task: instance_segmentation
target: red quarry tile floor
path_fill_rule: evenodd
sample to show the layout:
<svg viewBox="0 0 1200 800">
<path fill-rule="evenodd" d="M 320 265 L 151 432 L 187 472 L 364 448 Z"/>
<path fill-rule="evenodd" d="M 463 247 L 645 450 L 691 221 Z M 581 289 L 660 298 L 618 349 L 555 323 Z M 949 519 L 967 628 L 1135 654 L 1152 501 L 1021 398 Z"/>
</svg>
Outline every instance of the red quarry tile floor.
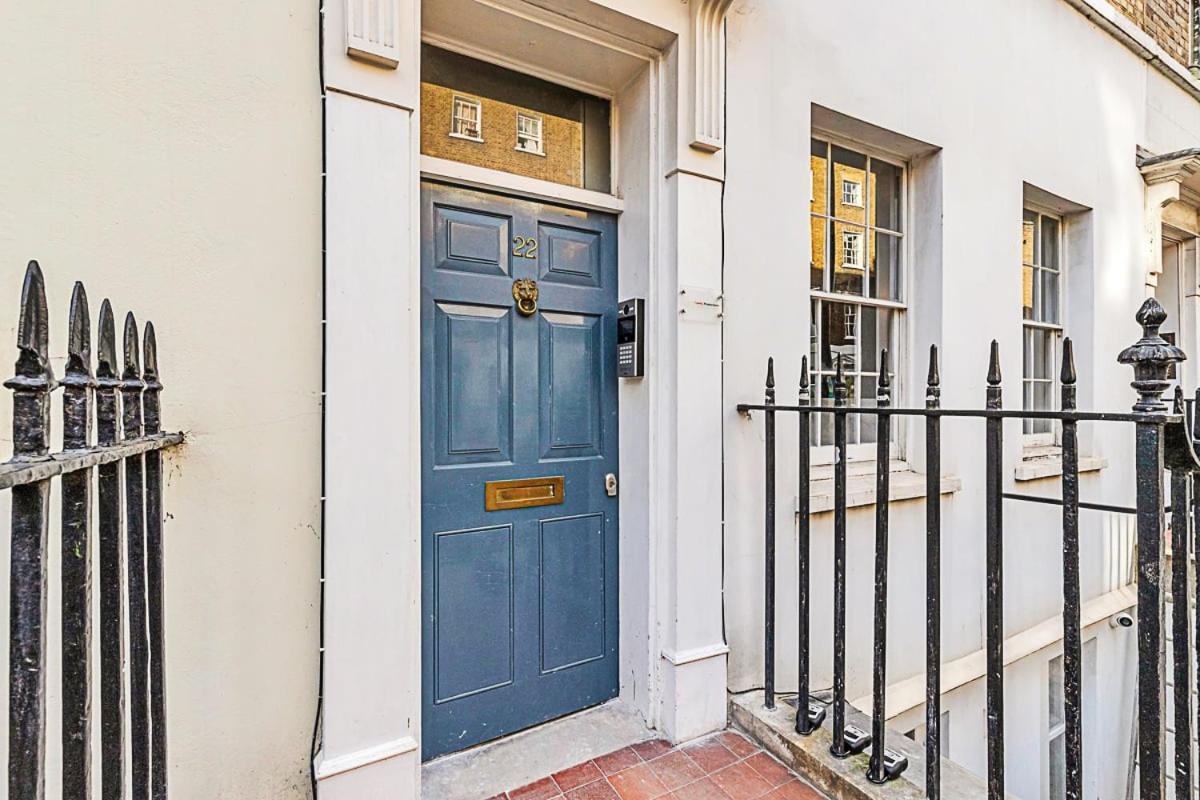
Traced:
<svg viewBox="0 0 1200 800">
<path fill-rule="evenodd" d="M 736 732 L 726 731 L 675 747 L 661 740 L 640 743 L 588 761 L 489 800 L 646 800 L 825 800 L 823 796 L 767 753 Z"/>
</svg>

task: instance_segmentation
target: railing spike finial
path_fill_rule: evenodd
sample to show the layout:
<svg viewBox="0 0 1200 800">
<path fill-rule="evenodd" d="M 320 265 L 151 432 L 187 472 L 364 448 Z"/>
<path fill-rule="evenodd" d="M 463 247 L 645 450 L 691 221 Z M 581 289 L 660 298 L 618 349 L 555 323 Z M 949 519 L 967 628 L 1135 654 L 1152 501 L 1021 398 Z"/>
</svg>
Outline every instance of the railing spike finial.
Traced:
<svg viewBox="0 0 1200 800">
<path fill-rule="evenodd" d="M 141 375 L 139 353 L 139 345 L 136 320 L 132 312 L 127 312 L 124 328 L 123 347 L 123 361 L 124 365 L 123 378 L 126 382 L 133 380 L 140 380 Z"/>
<path fill-rule="evenodd" d="M 927 378 L 926 395 L 926 404 L 927 408 L 936 408 L 940 401 L 940 375 L 938 359 L 938 348 L 936 344 L 931 344 L 930 349 L 929 366 Z"/>
<path fill-rule="evenodd" d="M 774 404 L 775 400 L 775 385 L 773 357 L 769 357 L 768 360 L 766 381 L 765 394 L 765 400 L 767 404 Z"/>
<path fill-rule="evenodd" d="M 810 381 L 808 367 L 808 357 L 802 355 L 798 397 L 799 396 L 799 405 L 807 405 L 810 401 L 811 396 L 810 391 Z"/>
<path fill-rule="evenodd" d="M 989 368 L 987 375 L 987 408 L 1000 408 L 1002 396 L 999 345 L 997 340 L 993 339 L 990 346 Z"/>
<path fill-rule="evenodd" d="M 91 354 L 91 329 L 90 314 L 86 292 L 82 282 L 77 281 L 74 286 L 70 303 L 69 320 L 68 359 L 66 370 L 68 376 L 83 377 L 90 378 L 92 373 Z"/>
<path fill-rule="evenodd" d="M 1063 349 L 1062 364 L 1060 373 L 1061 393 L 1061 406 L 1063 410 L 1074 410 L 1076 406 L 1077 389 L 1076 384 L 1077 379 L 1073 348 L 1073 343 L 1070 337 L 1065 337 L 1063 343 Z"/>
<path fill-rule="evenodd" d="M 1172 401 L 1172 413 L 1177 415 L 1184 413 L 1184 403 L 1182 387 L 1176 385 L 1174 389 Z"/>
<path fill-rule="evenodd" d="M 882 348 L 880 354 L 880 370 L 877 382 L 877 402 L 881 405 L 887 405 L 890 401 L 891 391 L 889 354 L 887 348 Z"/>
<path fill-rule="evenodd" d="M 17 335 L 18 359 L 16 365 L 16 375 L 22 379 L 44 380 L 48 385 L 53 383 L 53 375 L 49 362 L 48 312 L 45 291 L 44 277 L 37 261 L 32 259 L 28 264 L 23 283 Z"/>
<path fill-rule="evenodd" d="M 147 321 L 144 325 L 142 354 L 143 362 L 143 378 L 148 385 L 158 383 L 159 376 L 157 358 L 157 347 L 155 329 L 152 321 Z"/>
<path fill-rule="evenodd" d="M 114 317 L 110 301 L 106 298 L 102 303 L 99 315 L 97 337 L 97 375 L 106 378 L 115 378 L 118 373 L 118 366 L 115 343 L 115 326 Z"/>
<path fill-rule="evenodd" d="M 1133 411 L 1143 413 L 1162 413 L 1168 409 L 1161 396 L 1170 385 L 1167 376 L 1171 365 L 1186 359 L 1185 352 L 1166 341 L 1159 333 L 1159 329 L 1167 318 L 1167 313 L 1155 298 L 1150 297 L 1142 305 L 1134 318 L 1144 330 L 1141 339 L 1121 352 L 1118 357 L 1119 363 L 1130 365 L 1134 371 L 1135 379 L 1130 384 L 1139 394 L 1138 402 L 1134 404 Z"/>
<path fill-rule="evenodd" d="M 835 359 L 834 398 L 835 406 L 846 406 L 848 397 L 848 387 L 845 380 L 842 355 L 839 353 Z"/>
</svg>

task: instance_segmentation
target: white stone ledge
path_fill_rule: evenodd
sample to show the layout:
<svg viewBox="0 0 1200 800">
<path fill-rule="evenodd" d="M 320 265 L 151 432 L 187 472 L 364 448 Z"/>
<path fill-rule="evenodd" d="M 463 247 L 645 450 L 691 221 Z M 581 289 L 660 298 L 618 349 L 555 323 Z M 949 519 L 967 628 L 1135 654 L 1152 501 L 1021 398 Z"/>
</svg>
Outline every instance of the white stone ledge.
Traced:
<svg viewBox="0 0 1200 800">
<path fill-rule="evenodd" d="M 1014 467 L 1014 480 L 1019 482 L 1059 476 L 1063 474 L 1063 464 L 1061 451 L 1043 455 L 1027 456 Z M 1078 456 L 1078 473 L 1096 472 L 1107 467 L 1108 463 L 1105 458 L 1093 456 Z"/>
<path fill-rule="evenodd" d="M 876 503 L 876 475 L 874 461 L 847 464 L 847 508 L 870 506 Z M 927 494 L 927 474 L 914 471 L 905 462 L 893 460 L 890 465 L 889 503 L 924 498 Z M 809 514 L 830 513 L 834 508 L 834 487 L 831 465 L 813 468 L 813 478 L 810 483 Z M 956 475 L 942 475 L 940 481 L 941 494 L 952 494 L 962 489 L 962 482 Z"/>
</svg>

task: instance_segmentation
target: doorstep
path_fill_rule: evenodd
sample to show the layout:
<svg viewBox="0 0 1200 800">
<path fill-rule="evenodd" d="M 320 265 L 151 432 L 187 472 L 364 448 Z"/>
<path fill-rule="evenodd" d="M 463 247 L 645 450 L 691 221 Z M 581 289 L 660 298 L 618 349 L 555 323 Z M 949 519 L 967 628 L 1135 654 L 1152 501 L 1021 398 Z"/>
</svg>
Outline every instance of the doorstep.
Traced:
<svg viewBox="0 0 1200 800">
<path fill-rule="evenodd" d="M 426 800 L 482 800 L 596 757 L 633 744 L 656 738 L 658 734 L 646 726 L 640 714 L 617 698 L 603 704 L 461 752 L 441 757 L 422 765 L 422 797 Z"/>
<path fill-rule="evenodd" d="M 643 741 L 585 761 L 521 787 L 493 796 L 490 800 L 826 800 L 823 796 L 777 760 L 736 731 L 722 731 L 676 746 L 659 739 Z"/>
</svg>

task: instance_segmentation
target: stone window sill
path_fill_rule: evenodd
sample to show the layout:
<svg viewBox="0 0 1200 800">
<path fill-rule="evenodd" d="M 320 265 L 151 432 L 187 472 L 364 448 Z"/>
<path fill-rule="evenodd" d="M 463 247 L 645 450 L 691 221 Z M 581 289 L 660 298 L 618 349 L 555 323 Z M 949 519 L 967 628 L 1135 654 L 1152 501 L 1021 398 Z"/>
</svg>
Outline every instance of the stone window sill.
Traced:
<svg viewBox="0 0 1200 800">
<path fill-rule="evenodd" d="M 876 478 L 875 461 L 850 462 L 847 466 L 847 508 L 870 506 L 876 504 Z M 926 475 L 913 470 L 902 460 L 892 460 L 890 464 L 889 503 L 924 498 L 927 494 Z M 812 467 L 809 501 L 811 514 L 830 512 L 834 509 L 833 465 L 822 465 Z M 941 479 L 941 491 L 942 495 L 955 493 L 961 489 L 961 481 L 957 476 L 943 475 Z"/>
<path fill-rule="evenodd" d="M 1014 480 L 1020 482 L 1061 476 L 1063 471 L 1061 447 L 1055 446 L 1028 446 L 1023 449 L 1022 460 L 1014 469 Z M 1079 460 L 1079 473 L 1096 472 L 1108 466 L 1107 460 L 1101 457 L 1080 455 Z"/>
</svg>

